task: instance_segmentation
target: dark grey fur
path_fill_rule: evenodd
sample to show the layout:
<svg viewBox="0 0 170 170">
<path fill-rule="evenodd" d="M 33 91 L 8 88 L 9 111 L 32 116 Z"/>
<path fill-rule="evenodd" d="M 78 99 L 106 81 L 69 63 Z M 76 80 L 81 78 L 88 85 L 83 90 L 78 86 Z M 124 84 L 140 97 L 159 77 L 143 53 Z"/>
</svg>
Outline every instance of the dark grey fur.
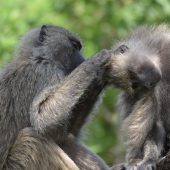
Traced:
<svg viewBox="0 0 170 170">
<path fill-rule="evenodd" d="M 31 31 L 25 35 L 17 52 L 17 58 L 8 65 L 2 74 L 0 80 L 0 135 L 0 169 L 7 170 L 73 170 L 81 169 L 85 170 L 105 170 L 109 168 L 99 157 L 90 151 L 84 146 L 80 144 L 78 139 L 81 129 L 84 124 L 100 93 L 106 84 L 111 83 L 110 79 L 118 85 L 127 87 L 128 78 L 122 68 L 118 66 L 119 59 L 108 51 L 103 51 L 91 59 L 84 61 L 80 54 L 81 44 L 77 37 L 68 31 L 62 28 L 54 26 L 42 26 L 42 28 L 38 28 Z M 115 75 L 112 78 L 111 74 Z"/>
<path fill-rule="evenodd" d="M 128 46 L 128 50 L 121 56 L 126 60 L 125 66 L 126 65 L 132 80 L 133 94 L 129 94 L 123 91 L 119 98 L 119 109 L 121 113 L 123 122 L 122 121 L 125 138 L 125 142 L 127 146 L 127 153 L 126 157 L 128 162 L 127 170 L 149 170 L 157 168 L 155 164 L 157 159 L 164 153 L 168 151 L 165 145 L 166 141 L 166 137 L 170 130 L 170 96 L 170 29 L 163 25 L 158 27 L 148 27 L 146 26 L 140 27 L 136 30 L 126 39 L 118 44 Z"/>
</svg>

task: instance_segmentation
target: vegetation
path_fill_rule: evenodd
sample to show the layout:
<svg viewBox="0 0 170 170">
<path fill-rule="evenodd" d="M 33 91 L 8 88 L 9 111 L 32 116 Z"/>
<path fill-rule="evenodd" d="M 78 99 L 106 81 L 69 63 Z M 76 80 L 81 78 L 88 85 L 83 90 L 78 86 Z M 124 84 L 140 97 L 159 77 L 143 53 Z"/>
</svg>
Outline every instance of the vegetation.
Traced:
<svg viewBox="0 0 170 170">
<path fill-rule="evenodd" d="M 170 22 L 170 4 L 168 0 L 143 0 L 139 1 L 131 0 L 86 0 L 34 0 L 25 1 L 21 0 L 1 0 L 0 16 L 0 26 L 1 30 L 0 37 L 0 65 L 2 66 L 10 60 L 14 55 L 14 50 L 20 38 L 25 32 L 34 27 L 47 23 L 62 26 L 77 33 L 82 39 L 84 43 L 84 48 L 83 52 L 86 57 L 89 57 L 104 48 L 111 48 L 114 42 L 125 36 L 131 30 L 135 27 L 141 24 L 159 24 L 163 22 L 168 23 Z M 123 160 L 123 152 L 122 145 L 120 145 L 120 137 L 117 125 L 118 119 L 117 120 L 118 114 L 115 113 L 116 94 L 119 92 L 110 87 L 106 90 L 103 103 L 99 109 L 97 116 L 89 126 L 88 135 L 85 141 L 90 148 L 103 157 L 104 160 L 111 165 L 113 162 L 117 162 Z"/>
</svg>

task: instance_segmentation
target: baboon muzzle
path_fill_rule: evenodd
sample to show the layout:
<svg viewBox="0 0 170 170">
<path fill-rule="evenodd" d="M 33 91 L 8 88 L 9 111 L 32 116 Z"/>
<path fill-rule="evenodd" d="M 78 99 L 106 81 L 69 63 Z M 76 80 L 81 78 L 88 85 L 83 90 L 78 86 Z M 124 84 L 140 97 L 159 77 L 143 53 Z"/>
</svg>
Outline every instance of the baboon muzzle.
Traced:
<svg viewBox="0 0 170 170">
<path fill-rule="evenodd" d="M 154 88 L 161 79 L 162 77 L 162 75 L 159 69 L 154 66 L 153 66 L 146 64 L 146 65 L 141 67 L 141 68 L 136 71 L 133 70 L 129 70 L 130 75 L 132 83 L 132 88 L 135 89 L 141 87 L 139 88 L 144 88 L 149 90 L 150 89 Z"/>
</svg>

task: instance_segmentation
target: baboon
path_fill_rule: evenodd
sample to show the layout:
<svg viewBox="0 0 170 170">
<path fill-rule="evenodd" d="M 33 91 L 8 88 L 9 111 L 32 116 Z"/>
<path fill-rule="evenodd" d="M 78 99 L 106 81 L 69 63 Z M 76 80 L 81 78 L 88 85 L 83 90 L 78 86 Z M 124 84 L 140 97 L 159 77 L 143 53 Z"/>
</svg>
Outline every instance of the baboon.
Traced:
<svg viewBox="0 0 170 170">
<path fill-rule="evenodd" d="M 96 155 L 79 142 L 79 138 L 81 130 L 87 119 L 103 88 L 108 84 L 114 84 L 122 88 L 129 87 L 129 77 L 123 67 L 121 67 L 118 51 L 116 52 L 105 50 L 97 54 L 90 59 L 85 60 L 80 52 L 82 46 L 80 40 L 74 34 L 63 28 L 50 25 L 44 25 L 40 28 L 33 29 L 24 36 L 16 53 L 16 57 L 3 71 L 0 78 L 0 131 L 1 135 L 0 140 L 0 169 L 7 170 L 76 170 L 80 169 L 85 170 L 106 170 L 110 168 Z"/>
<path fill-rule="evenodd" d="M 118 105 L 122 120 L 122 128 L 124 133 L 125 141 L 127 148 L 127 153 L 126 158 L 128 163 L 125 169 L 132 170 L 150 170 L 156 168 L 156 160 L 163 155 L 169 150 L 170 145 L 168 145 L 168 139 L 170 128 L 170 111 L 169 107 L 170 103 L 170 59 L 170 31 L 168 27 L 164 25 L 156 27 L 146 26 L 142 26 L 138 28 L 127 38 L 115 46 L 116 49 L 118 45 L 123 45 L 127 48 L 122 52 L 122 58 L 124 58 L 124 66 L 128 71 L 131 78 L 133 93 L 130 94 L 124 90 L 120 95 Z"/>
</svg>

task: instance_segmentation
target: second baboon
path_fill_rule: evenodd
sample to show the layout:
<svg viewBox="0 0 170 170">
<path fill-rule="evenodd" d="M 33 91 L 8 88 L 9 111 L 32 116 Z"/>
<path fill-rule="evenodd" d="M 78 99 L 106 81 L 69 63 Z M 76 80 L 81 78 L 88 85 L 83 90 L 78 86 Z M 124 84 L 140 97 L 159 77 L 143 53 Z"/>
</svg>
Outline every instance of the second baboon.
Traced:
<svg viewBox="0 0 170 170">
<path fill-rule="evenodd" d="M 107 170 L 108 166 L 96 155 L 89 150 L 79 142 L 79 138 L 80 132 L 102 89 L 108 84 L 114 83 L 118 86 L 123 88 L 129 86 L 128 81 L 128 75 L 121 66 L 119 56 L 110 51 L 102 51 L 92 58 L 85 61 L 80 52 L 82 46 L 79 39 L 72 33 L 60 27 L 45 25 L 40 28 L 34 29 L 26 34 L 23 38 L 16 54 L 17 56 L 5 69 L 1 75 L 0 80 L 0 135 L 0 169 L 7 170 L 75 170 L 81 169 L 84 170 Z"/>
<path fill-rule="evenodd" d="M 131 170 L 151 170 L 156 168 L 156 161 L 158 158 L 169 150 L 170 144 L 168 147 L 168 139 L 170 128 L 170 80 L 170 31 L 168 27 L 161 25 L 163 26 L 154 27 L 144 26 L 137 29 L 126 39 L 119 43 L 118 46 L 123 45 L 127 47 L 122 56 L 124 59 L 124 65 L 127 69 L 131 78 L 133 93 L 130 94 L 125 91 L 120 95 L 119 100 L 119 110 L 121 113 L 123 130 L 125 138 L 125 143 L 127 147 L 127 153 L 126 158 L 128 162 L 126 169 Z"/>
</svg>

